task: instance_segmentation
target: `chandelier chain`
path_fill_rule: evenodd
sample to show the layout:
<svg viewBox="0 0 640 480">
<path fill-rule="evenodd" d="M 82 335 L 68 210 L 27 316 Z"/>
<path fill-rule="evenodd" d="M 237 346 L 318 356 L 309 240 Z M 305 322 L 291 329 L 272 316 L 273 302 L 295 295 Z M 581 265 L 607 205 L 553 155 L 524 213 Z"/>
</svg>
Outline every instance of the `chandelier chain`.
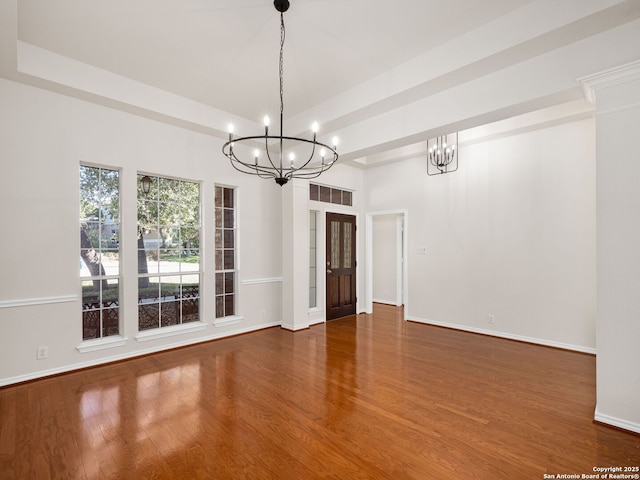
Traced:
<svg viewBox="0 0 640 480">
<path fill-rule="evenodd" d="M 280 94 L 280 114 L 283 115 L 283 96 L 284 98 L 283 89 L 283 74 L 284 70 L 283 63 L 283 51 L 285 40 L 286 35 L 285 30 L 284 17 L 282 12 L 281 15 L 281 40 L 280 45 L 279 68 Z"/>
</svg>

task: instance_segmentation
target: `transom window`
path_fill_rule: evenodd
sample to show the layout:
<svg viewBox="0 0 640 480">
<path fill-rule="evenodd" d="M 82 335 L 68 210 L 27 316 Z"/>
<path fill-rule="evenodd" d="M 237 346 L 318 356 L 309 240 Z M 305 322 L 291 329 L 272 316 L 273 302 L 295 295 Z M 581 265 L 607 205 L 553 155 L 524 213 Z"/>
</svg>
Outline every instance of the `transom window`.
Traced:
<svg viewBox="0 0 640 480">
<path fill-rule="evenodd" d="M 310 200 L 349 206 L 352 206 L 353 200 L 353 195 L 351 191 L 343 190 L 326 186 L 310 183 Z"/>
<path fill-rule="evenodd" d="M 236 258 L 236 222 L 235 189 L 229 187 L 215 186 L 215 255 L 216 283 L 215 287 L 216 309 L 216 318 L 220 318 L 235 315 Z"/>
<path fill-rule="evenodd" d="M 148 194 L 143 193 L 140 180 L 144 175 L 138 175 L 138 330 L 147 330 L 198 321 L 200 300 L 200 187 L 198 183 L 160 177 L 151 177 L 151 188 Z"/>
<path fill-rule="evenodd" d="M 82 296 L 82 324 L 83 340 L 97 339 L 108 336 L 119 335 L 120 243 L 119 171 L 93 166 L 80 165 L 80 272 Z"/>
</svg>

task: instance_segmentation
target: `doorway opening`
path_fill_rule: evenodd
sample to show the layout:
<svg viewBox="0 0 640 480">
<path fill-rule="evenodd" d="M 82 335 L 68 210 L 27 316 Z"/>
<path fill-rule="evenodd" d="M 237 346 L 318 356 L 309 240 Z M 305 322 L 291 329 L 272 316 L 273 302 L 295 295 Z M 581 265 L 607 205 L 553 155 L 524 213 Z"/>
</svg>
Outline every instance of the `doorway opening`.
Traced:
<svg viewBox="0 0 640 480">
<path fill-rule="evenodd" d="M 404 210 L 395 210 L 393 211 L 372 212 L 366 215 L 366 290 L 365 309 L 366 313 L 373 313 L 373 302 L 389 304 L 396 306 L 404 306 L 403 316 L 406 321 L 408 313 L 408 275 L 406 262 L 408 237 L 408 212 Z"/>
</svg>

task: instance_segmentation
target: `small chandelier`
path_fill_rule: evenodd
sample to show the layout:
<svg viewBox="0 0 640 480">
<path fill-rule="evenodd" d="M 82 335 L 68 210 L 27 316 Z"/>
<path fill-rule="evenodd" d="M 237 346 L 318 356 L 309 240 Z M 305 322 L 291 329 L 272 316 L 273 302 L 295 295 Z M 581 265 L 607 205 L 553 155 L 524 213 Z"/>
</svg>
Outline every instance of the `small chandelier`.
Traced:
<svg viewBox="0 0 640 480">
<path fill-rule="evenodd" d="M 285 38 L 284 12 L 288 10 L 290 5 L 288 0 L 274 0 L 274 6 L 280 14 L 280 28 L 281 34 L 279 64 L 280 96 L 280 135 L 269 135 L 269 128 L 270 120 L 268 116 L 264 116 L 264 135 L 240 137 L 235 138 L 233 134 L 233 126 L 229 124 L 229 137 L 222 149 L 223 153 L 231 162 L 232 166 L 240 172 L 255 175 L 261 178 L 273 178 L 280 187 L 293 178 L 301 178 L 310 179 L 315 178 L 335 164 L 338 158 L 337 147 L 337 137 L 333 138 L 332 147 L 316 140 L 318 124 L 314 122 L 312 126 L 313 139 L 284 136 L 283 131 L 283 50 Z M 239 144 L 251 145 L 255 142 L 264 143 L 265 155 L 261 157 L 259 149 L 255 149 L 252 160 L 240 159 L 236 154 L 234 147 Z M 311 144 L 311 152 L 306 160 L 297 161 L 293 153 L 288 154 L 288 160 L 284 159 L 285 151 L 305 144 Z M 277 144 L 276 152 L 270 151 L 270 142 Z"/>
<path fill-rule="evenodd" d="M 456 171 L 458 167 L 458 132 L 454 134 L 442 136 L 427 141 L 428 155 L 427 172 L 430 176 L 448 173 Z"/>
</svg>

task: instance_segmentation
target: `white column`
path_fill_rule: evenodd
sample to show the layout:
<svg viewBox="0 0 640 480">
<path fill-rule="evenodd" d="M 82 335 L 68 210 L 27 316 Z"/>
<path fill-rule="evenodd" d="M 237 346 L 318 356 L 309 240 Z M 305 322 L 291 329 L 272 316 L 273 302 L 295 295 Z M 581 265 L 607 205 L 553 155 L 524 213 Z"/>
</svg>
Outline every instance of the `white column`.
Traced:
<svg viewBox="0 0 640 480">
<path fill-rule="evenodd" d="M 282 328 L 294 331 L 309 327 L 308 311 L 309 287 L 309 216 L 308 209 L 309 187 L 307 181 L 299 180 L 293 180 L 282 187 L 282 272 L 283 280 L 282 303 Z"/>
<path fill-rule="evenodd" d="M 597 227 L 597 323 L 596 327 L 597 369 L 597 400 L 595 420 L 640 433 L 640 160 L 640 142 L 637 135 L 640 130 L 640 61 L 582 79 L 590 94 L 594 95 L 596 103 Z"/>
</svg>

